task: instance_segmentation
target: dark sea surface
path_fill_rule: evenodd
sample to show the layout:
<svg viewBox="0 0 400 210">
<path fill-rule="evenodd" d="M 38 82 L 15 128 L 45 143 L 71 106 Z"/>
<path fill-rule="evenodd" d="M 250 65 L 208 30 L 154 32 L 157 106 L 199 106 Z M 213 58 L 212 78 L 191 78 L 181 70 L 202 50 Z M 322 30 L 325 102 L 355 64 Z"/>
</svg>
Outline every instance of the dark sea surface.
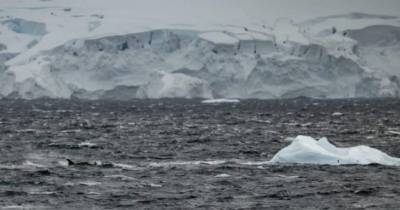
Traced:
<svg viewBox="0 0 400 210">
<path fill-rule="evenodd" d="M 285 138 L 300 135 L 309 135 L 316 138 L 325 136 L 334 144 L 340 147 L 356 146 L 362 144 L 379 149 L 393 156 L 400 158 L 400 99 L 388 99 L 317 100 L 304 98 L 286 100 L 246 100 L 233 104 L 202 104 L 200 100 L 171 99 L 120 101 L 41 100 L 0 100 L 0 209 L 400 209 L 400 167 L 376 165 L 349 165 L 343 166 L 280 164 L 250 164 L 270 160 L 277 151 L 290 144 Z"/>
</svg>

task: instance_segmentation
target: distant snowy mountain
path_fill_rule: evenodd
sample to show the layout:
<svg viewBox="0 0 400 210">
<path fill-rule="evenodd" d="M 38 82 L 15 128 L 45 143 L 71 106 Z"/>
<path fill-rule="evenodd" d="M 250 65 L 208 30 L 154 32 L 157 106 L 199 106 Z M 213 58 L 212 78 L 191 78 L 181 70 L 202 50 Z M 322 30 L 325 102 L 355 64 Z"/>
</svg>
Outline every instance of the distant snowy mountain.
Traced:
<svg viewBox="0 0 400 210">
<path fill-rule="evenodd" d="M 0 97 L 32 99 L 42 97 L 96 99 L 119 99 L 172 97 L 195 98 L 285 98 L 303 96 L 325 98 L 371 97 L 400 97 L 400 19 L 397 14 L 400 3 L 388 0 L 382 15 L 370 14 L 370 6 L 377 4 L 378 0 L 352 1 L 359 2 L 357 9 L 338 7 L 343 1 L 321 3 L 314 0 L 299 0 L 304 3 L 312 4 L 321 9 L 310 15 L 311 7 L 299 6 L 299 11 L 289 11 L 288 7 L 279 12 L 273 10 L 293 1 L 262 0 L 206 0 L 202 1 L 188 0 L 129 0 L 108 1 L 104 0 L 75 1 L 71 0 L 3 0 L 0 4 Z"/>
</svg>

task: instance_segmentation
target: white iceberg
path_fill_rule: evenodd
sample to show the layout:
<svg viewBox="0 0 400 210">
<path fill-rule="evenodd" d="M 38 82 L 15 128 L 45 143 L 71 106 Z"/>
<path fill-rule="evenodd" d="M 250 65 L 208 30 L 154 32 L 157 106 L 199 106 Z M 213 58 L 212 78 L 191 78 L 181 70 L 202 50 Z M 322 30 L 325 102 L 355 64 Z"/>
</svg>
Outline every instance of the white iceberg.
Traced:
<svg viewBox="0 0 400 210">
<path fill-rule="evenodd" d="M 326 164 L 331 165 L 354 164 L 362 164 L 360 165 L 376 163 L 383 165 L 396 165 L 400 166 L 400 158 L 391 157 L 385 153 L 373 148 L 366 146 L 358 146 L 346 148 L 339 148 L 330 143 L 326 138 L 322 138 L 318 141 L 311 137 L 305 136 L 297 136 L 290 145 L 282 149 L 271 159 L 270 163 L 289 163 L 312 164 Z"/>
</svg>

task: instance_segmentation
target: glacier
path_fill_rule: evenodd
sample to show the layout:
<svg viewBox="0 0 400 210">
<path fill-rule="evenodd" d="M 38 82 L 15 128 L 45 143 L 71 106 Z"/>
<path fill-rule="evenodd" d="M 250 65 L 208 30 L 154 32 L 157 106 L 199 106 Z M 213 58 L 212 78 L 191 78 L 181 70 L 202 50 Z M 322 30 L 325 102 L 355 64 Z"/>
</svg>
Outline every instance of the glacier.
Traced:
<svg viewBox="0 0 400 210">
<path fill-rule="evenodd" d="M 86 5 L 80 5 L 73 1 L 54 0 L 50 1 L 33 1 L 34 7 L 26 7 L 27 2 L 5 0 L 0 15 L 0 98 L 18 98 L 31 99 L 45 97 L 55 98 L 104 99 L 124 100 L 136 98 L 235 98 L 239 99 L 254 98 L 268 99 L 273 98 L 290 98 L 302 96 L 317 98 L 400 97 L 400 17 L 391 14 L 377 15 L 360 12 L 341 13 L 322 16 L 315 14 L 300 18 L 296 16 L 283 18 L 255 10 L 257 15 L 249 17 L 235 7 L 225 13 L 208 9 L 218 5 L 208 0 L 200 3 L 202 8 L 189 7 L 186 12 L 177 9 L 174 17 L 152 6 L 156 4 L 171 8 L 180 8 L 182 1 L 174 0 L 168 4 L 155 0 L 150 3 L 139 0 L 131 1 L 119 0 L 128 7 L 112 5 L 106 0 L 88 1 Z M 194 18 L 189 14 L 202 14 L 207 10 L 216 20 Z M 236 1 L 249 7 L 244 1 Z M 267 0 L 273 5 L 275 0 Z M 135 5 L 143 5 L 136 9 Z"/>
</svg>

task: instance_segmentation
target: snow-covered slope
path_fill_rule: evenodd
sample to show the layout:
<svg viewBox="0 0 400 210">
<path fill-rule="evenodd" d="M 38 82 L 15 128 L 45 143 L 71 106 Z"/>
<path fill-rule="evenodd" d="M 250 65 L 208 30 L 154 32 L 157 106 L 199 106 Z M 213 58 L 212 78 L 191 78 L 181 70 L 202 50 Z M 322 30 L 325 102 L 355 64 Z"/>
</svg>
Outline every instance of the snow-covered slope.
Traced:
<svg viewBox="0 0 400 210">
<path fill-rule="evenodd" d="M 176 0 L 167 1 L 157 0 L 119 0 L 115 1 L 101 0 L 88 0 L 83 2 L 75 0 L 2 0 L 0 7 L 0 97 L 16 97 L 26 98 L 51 97 L 95 99 L 118 99 L 175 97 L 198 98 L 281 98 L 302 96 L 332 98 L 345 97 L 400 97 L 400 14 L 392 7 L 399 7 L 399 2 L 388 0 L 380 15 L 365 14 L 371 12 L 370 6 L 378 4 L 377 0 L 353 0 L 357 8 L 339 7 L 341 2 L 331 3 L 309 0 L 301 0 L 303 4 L 294 12 L 289 6 L 291 1 L 263 0 L 220 0 L 216 1 Z M 311 14 L 307 3 L 321 9 Z"/>
</svg>

